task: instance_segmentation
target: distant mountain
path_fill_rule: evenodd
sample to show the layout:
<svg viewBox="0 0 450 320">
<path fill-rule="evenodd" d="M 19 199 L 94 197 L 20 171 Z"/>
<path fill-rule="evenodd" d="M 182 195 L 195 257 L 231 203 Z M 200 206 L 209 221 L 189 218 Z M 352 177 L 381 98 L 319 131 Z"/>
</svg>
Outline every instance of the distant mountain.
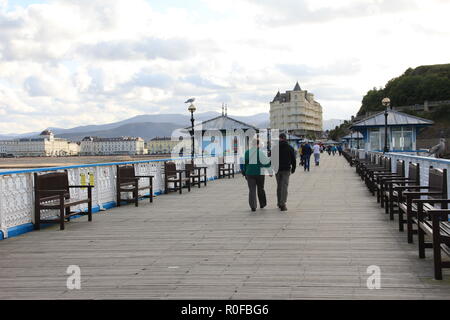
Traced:
<svg viewBox="0 0 450 320">
<path fill-rule="evenodd" d="M 146 139 L 152 138 L 156 136 L 170 136 L 173 130 L 177 128 L 188 127 L 190 124 L 190 115 L 178 114 L 149 114 L 135 116 L 131 118 L 109 124 L 80 126 L 68 129 L 58 128 L 50 128 L 54 133 L 58 137 L 69 139 L 74 141 L 78 141 L 87 136 L 111 137 L 126 136 L 139 136 Z M 268 127 L 269 116 L 266 112 L 250 116 L 240 116 L 228 115 L 237 120 L 259 127 Z M 197 123 L 222 115 L 218 112 L 206 112 L 193 115 Z M 33 137 L 39 135 L 41 131 L 22 134 L 0 136 L 0 139 L 9 139 L 29 137 Z"/>
<path fill-rule="evenodd" d="M 87 136 L 109 137 L 130 136 L 138 136 L 147 140 L 159 136 L 170 136 L 173 130 L 179 128 L 184 128 L 190 126 L 190 116 L 182 114 L 156 114 L 154 115 L 149 114 L 135 116 L 131 118 L 109 124 L 80 126 L 67 129 L 51 127 L 50 129 L 54 132 L 56 136 L 74 141 L 79 141 Z M 270 126 L 269 113 L 261 113 L 249 116 L 242 116 L 228 115 L 232 118 L 250 124 L 259 128 L 266 128 Z M 195 114 L 194 116 L 196 123 L 214 118 L 222 114 L 218 112 L 207 112 Z M 0 135 L 0 139 L 4 140 L 17 138 L 34 137 L 40 134 L 41 131 L 22 134 L 8 134 Z M 337 119 L 323 120 L 324 130 L 330 130 L 341 124 L 345 120 Z"/>
<path fill-rule="evenodd" d="M 81 141 L 84 137 L 89 136 L 104 137 L 102 138 L 113 137 L 129 136 L 136 137 L 140 137 L 146 140 L 152 139 L 157 136 L 171 136 L 172 132 L 176 129 L 180 128 L 180 126 L 176 124 L 168 123 L 153 123 L 145 122 L 143 123 L 131 123 L 122 125 L 118 127 L 112 129 L 92 131 L 79 132 L 73 133 L 68 133 L 58 134 L 57 137 L 63 138 L 74 141 Z"/>
<path fill-rule="evenodd" d="M 328 130 L 332 130 L 335 129 L 336 126 L 339 126 L 345 121 L 341 119 L 330 119 L 328 120 L 324 120 L 323 123 L 323 129 L 324 131 Z"/>
</svg>

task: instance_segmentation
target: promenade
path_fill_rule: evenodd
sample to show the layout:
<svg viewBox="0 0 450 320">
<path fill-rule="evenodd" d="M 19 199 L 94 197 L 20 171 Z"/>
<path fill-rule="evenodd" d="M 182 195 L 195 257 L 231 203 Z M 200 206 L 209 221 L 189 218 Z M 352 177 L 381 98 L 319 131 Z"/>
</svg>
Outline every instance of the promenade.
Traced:
<svg viewBox="0 0 450 320">
<path fill-rule="evenodd" d="M 153 204 L 141 200 L 138 208 L 128 205 L 94 214 L 91 224 L 85 217 L 68 222 L 65 232 L 54 226 L 0 242 L 0 299 L 242 299 L 450 299 L 450 271 L 445 269 L 443 282 L 433 280 L 432 252 L 428 249 L 425 261 L 418 258 L 417 244 L 406 243 L 406 234 L 398 232 L 397 222 L 390 221 L 344 158 L 330 156 L 323 154 L 320 168 L 313 167 L 307 174 L 300 167 L 291 178 L 287 213 L 281 213 L 276 206 L 276 185 L 274 177 L 266 180 L 268 207 L 253 214 L 248 207 L 246 180 L 239 175 L 234 179 L 215 180 L 205 188 L 193 188 L 191 192 L 173 193 L 156 197 Z M 68 265 L 78 265 L 81 269 L 81 290 L 68 290 L 66 286 Z M 373 264 L 381 268 L 381 290 L 367 289 L 367 268 Z"/>
</svg>

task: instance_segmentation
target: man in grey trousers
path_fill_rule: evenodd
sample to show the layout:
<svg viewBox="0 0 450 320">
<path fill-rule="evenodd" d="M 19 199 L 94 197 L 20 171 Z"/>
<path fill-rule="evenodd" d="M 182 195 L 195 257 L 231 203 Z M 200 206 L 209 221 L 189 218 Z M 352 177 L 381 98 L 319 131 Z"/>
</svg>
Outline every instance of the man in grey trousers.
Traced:
<svg viewBox="0 0 450 320">
<path fill-rule="evenodd" d="M 294 149 L 288 144 L 285 133 L 281 133 L 279 136 L 279 168 L 276 174 L 277 188 L 277 196 L 278 206 L 281 211 L 287 211 L 286 203 L 287 201 L 289 180 L 290 174 L 295 172 L 296 168 L 296 158 Z"/>
</svg>

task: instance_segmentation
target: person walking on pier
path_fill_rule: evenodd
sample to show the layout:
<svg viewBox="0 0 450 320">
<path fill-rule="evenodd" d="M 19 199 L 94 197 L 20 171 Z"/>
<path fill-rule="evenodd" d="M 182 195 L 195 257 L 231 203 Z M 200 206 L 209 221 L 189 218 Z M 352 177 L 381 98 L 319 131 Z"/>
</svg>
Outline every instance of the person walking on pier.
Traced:
<svg viewBox="0 0 450 320">
<path fill-rule="evenodd" d="M 333 156 L 335 156 L 336 155 L 337 149 L 335 145 L 333 145 L 331 149 Z"/>
<path fill-rule="evenodd" d="M 260 208 L 263 209 L 267 204 L 266 194 L 264 188 L 265 180 L 265 176 L 262 172 L 263 168 L 270 168 L 271 166 L 270 160 L 261 149 L 259 139 L 253 139 L 252 142 L 251 148 L 245 152 L 242 174 L 246 178 L 249 190 L 249 204 L 252 211 L 256 211 L 257 205 L 257 199 L 259 200 Z M 269 170 L 270 176 L 272 176 L 271 168 Z"/>
<path fill-rule="evenodd" d="M 302 166 L 304 165 L 303 149 L 304 145 L 303 142 L 300 146 L 298 151 L 299 155 L 300 161 L 299 165 Z"/>
<path fill-rule="evenodd" d="M 319 144 L 317 143 L 315 143 L 313 147 L 313 152 L 315 161 L 315 165 L 318 166 L 319 166 L 320 161 L 320 157 L 321 149 Z"/>
<path fill-rule="evenodd" d="M 312 148 L 308 142 L 306 142 L 303 148 L 302 148 L 304 164 L 304 171 L 310 171 L 310 159 L 313 151 Z"/>
<path fill-rule="evenodd" d="M 287 201 L 289 181 L 290 174 L 294 173 L 296 169 L 296 160 L 295 151 L 292 146 L 289 145 L 286 139 L 286 135 L 282 132 L 279 136 L 279 166 L 277 174 L 276 172 L 277 190 L 277 200 L 278 208 L 282 211 L 287 211 L 286 203 Z"/>
<path fill-rule="evenodd" d="M 342 145 L 338 145 L 337 148 L 337 150 L 339 154 L 339 156 L 342 156 L 343 148 L 342 150 Z"/>
</svg>

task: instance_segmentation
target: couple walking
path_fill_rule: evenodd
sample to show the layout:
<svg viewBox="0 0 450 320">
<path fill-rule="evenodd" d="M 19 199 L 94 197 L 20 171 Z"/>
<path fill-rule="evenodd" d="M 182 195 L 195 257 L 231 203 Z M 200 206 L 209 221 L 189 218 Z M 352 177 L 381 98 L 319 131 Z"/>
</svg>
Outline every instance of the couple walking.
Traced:
<svg viewBox="0 0 450 320">
<path fill-rule="evenodd" d="M 300 147 L 299 151 L 301 160 L 300 165 L 304 165 L 304 171 L 310 171 L 310 159 L 312 154 L 314 155 L 315 165 L 319 167 L 320 160 L 321 146 L 317 143 L 315 143 L 313 147 L 307 142 Z"/>
<path fill-rule="evenodd" d="M 264 188 L 265 178 L 264 173 L 268 173 L 272 178 L 273 174 L 270 161 L 263 151 L 261 151 L 258 139 L 245 154 L 242 172 L 247 181 L 249 192 L 249 204 L 252 211 L 256 211 L 258 198 L 261 210 L 268 205 Z M 286 134 L 279 134 L 279 168 L 276 174 L 277 188 L 277 200 L 278 208 L 282 211 L 287 211 L 286 203 L 288 194 L 288 187 L 290 174 L 295 172 L 296 168 L 296 163 L 295 150 L 287 143 Z"/>
</svg>

